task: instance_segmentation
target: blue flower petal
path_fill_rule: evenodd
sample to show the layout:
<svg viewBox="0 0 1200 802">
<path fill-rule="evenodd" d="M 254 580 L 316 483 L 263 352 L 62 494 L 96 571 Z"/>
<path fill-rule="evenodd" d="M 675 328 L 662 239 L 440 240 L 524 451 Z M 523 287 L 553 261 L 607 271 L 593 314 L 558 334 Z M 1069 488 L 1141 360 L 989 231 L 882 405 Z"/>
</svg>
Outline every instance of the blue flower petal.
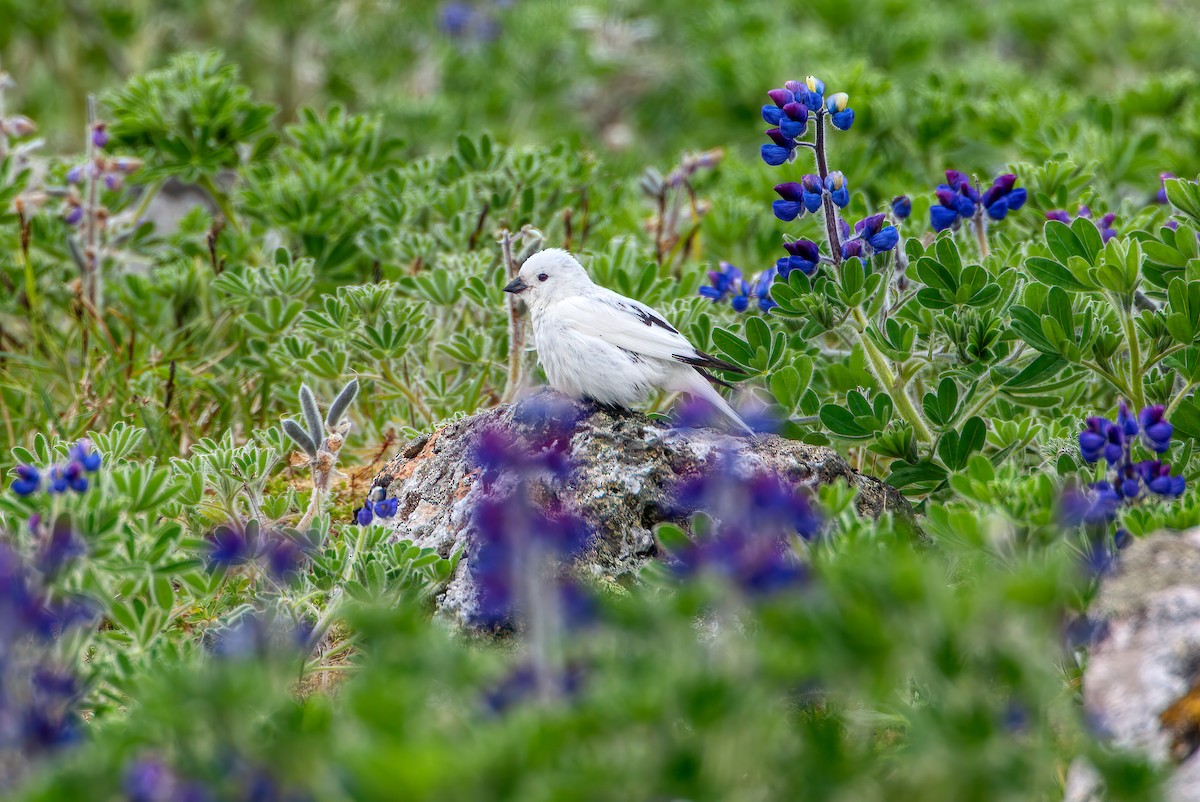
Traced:
<svg viewBox="0 0 1200 802">
<path fill-rule="evenodd" d="M 1001 220 L 1005 218 L 1009 209 L 1008 201 L 1004 198 L 1000 198 L 987 207 L 986 211 L 989 217 L 995 220 Z"/>
<path fill-rule="evenodd" d="M 772 125 L 779 125 L 783 114 L 782 108 L 771 104 L 763 105 L 761 110 L 762 118 L 768 123 Z"/>
<path fill-rule="evenodd" d="M 1011 191 L 1006 198 L 1009 210 L 1014 211 L 1019 210 L 1025 203 L 1027 199 L 1027 190 L 1024 188 L 1016 188 Z"/>
<path fill-rule="evenodd" d="M 888 225 L 884 227 L 876 234 L 868 239 L 868 242 L 875 251 L 886 251 L 895 248 L 899 240 L 899 236 L 898 231 L 895 226 Z"/>
<path fill-rule="evenodd" d="M 967 197 L 959 195 L 956 199 L 956 210 L 959 215 L 964 218 L 970 218 L 974 216 L 976 209 L 974 201 Z"/>
<path fill-rule="evenodd" d="M 805 132 L 807 125 L 806 121 L 799 121 L 793 120 L 785 115 L 781 115 L 777 123 L 784 136 L 792 138 L 800 136 Z"/>
<path fill-rule="evenodd" d="M 769 165 L 774 166 L 778 166 L 786 163 L 792 154 L 792 150 L 784 147 L 772 144 L 763 144 L 760 151 L 762 159 Z"/>
<path fill-rule="evenodd" d="M 772 205 L 773 211 L 776 217 L 783 221 L 793 221 L 799 216 L 803 214 L 805 207 L 801 202 L 797 202 L 782 200 L 775 200 Z"/>
<path fill-rule="evenodd" d="M 931 206 L 930 213 L 931 224 L 935 231 L 942 231 L 951 228 L 957 221 L 959 216 L 956 210 L 939 205 Z"/>
<path fill-rule="evenodd" d="M 831 120 L 835 128 L 845 131 L 850 129 L 855 119 L 855 114 L 853 109 L 848 108 L 840 112 L 832 113 Z"/>
<path fill-rule="evenodd" d="M 849 194 L 848 187 L 844 185 L 841 189 L 834 191 L 830 193 L 831 200 L 840 208 L 844 208 L 849 202 L 850 197 Z"/>
<path fill-rule="evenodd" d="M 820 192 L 804 192 L 802 195 L 802 200 L 807 210 L 811 212 L 815 212 L 822 207 L 822 196 Z"/>
</svg>

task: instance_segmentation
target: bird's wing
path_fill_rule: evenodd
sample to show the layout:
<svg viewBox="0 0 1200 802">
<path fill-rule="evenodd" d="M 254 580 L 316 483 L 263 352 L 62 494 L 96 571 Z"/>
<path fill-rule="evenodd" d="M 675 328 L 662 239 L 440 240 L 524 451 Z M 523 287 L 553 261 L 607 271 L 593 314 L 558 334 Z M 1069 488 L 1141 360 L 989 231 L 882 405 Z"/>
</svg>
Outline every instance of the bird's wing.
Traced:
<svg viewBox="0 0 1200 802">
<path fill-rule="evenodd" d="M 577 296 L 556 302 L 555 313 L 566 325 L 585 335 L 596 337 L 615 346 L 639 355 L 665 360 L 672 360 L 697 367 L 744 373 L 738 366 L 700 351 L 650 307 L 610 291 L 606 291 Z"/>
</svg>

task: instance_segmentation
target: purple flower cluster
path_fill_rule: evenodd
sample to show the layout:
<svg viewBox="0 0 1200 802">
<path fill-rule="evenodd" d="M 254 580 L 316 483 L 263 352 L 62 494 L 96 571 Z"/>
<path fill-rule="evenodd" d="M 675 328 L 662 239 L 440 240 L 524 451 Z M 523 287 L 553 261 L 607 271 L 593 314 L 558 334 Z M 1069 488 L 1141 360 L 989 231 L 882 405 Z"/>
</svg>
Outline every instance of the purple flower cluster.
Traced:
<svg viewBox="0 0 1200 802">
<path fill-rule="evenodd" d="M 67 630 L 87 624 L 95 618 L 89 607 L 76 600 L 59 598 L 47 587 L 45 575 L 28 563 L 10 546 L 0 542 L 0 765 L 16 765 L 71 744 L 78 738 L 79 715 L 77 710 L 81 689 L 74 675 L 56 664 L 49 654 L 51 644 Z M 0 789 L 4 788 L 7 778 L 0 778 Z"/>
<path fill-rule="evenodd" d="M 514 427 L 495 426 L 479 432 L 469 457 L 480 478 L 480 492 L 470 514 L 474 538 L 466 557 L 478 592 L 477 624 L 496 627 L 513 626 L 518 618 L 530 615 L 534 606 L 541 606 L 543 612 L 583 613 L 587 599 L 569 582 L 557 576 L 556 568 L 581 554 L 592 535 L 582 518 L 555 499 L 555 489 L 568 481 L 574 469 L 569 453 L 571 436 L 580 414 L 575 404 L 555 394 L 543 393 L 519 404 L 514 415 Z"/>
<path fill-rule="evenodd" d="M 1105 243 L 1118 234 L 1113 227 L 1115 219 L 1115 214 L 1110 213 L 1103 216 L 1096 222 L 1101 234 L 1102 240 Z M 1046 220 L 1055 220 L 1069 225 L 1073 219 L 1065 210 L 1052 210 L 1045 214 Z M 1088 206 L 1079 206 L 1077 217 L 1092 219 L 1092 212 Z"/>
<path fill-rule="evenodd" d="M 772 102 L 761 108 L 762 118 L 773 127 L 765 132 L 771 143 L 762 145 L 761 156 L 768 165 L 777 166 L 793 160 L 799 144 L 796 140 L 807 132 L 810 114 L 817 116 L 817 125 L 824 125 L 824 118 L 827 114 L 834 127 L 840 130 L 848 130 L 853 123 L 855 115 L 849 105 L 849 96 L 845 93 L 835 93 L 825 98 L 825 83 L 811 75 L 804 82 L 787 81 L 783 87 L 770 90 L 767 94 Z"/>
<path fill-rule="evenodd" d="M 888 223 L 884 212 L 860 220 L 855 224 L 852 236 L 848 225 L 844 221 L 838 220 L 841 233 L 841 247 L 843 259 L 855 257 L 868 257 L 876 253 L 888 251 L 896 247 L 899 241 L 899 233 L 895 226 Z"/>
<path fill-rule="evenodd" d="M 110 139 L 105 122 L 97 122 L 92 127 L 89 137 L 93 152 L 89 160 L 71 167 L 66 174 L 66 181 L 70 186 L 80 185 L 90 181 L 101 181 L 104 187 L 111 191 L 117 191 L 123 187 L 126 176 L 140 169 L 143 164 L 140 160 L 128 157 L 111 157 L 103 153 Z M 63 217 L 68 224 L 74 226 L 82 223 L 84 215 L 84 202 L 76 190 L 72 189 L 65 198 Z"/>
<path fill-rule="evenodd" d="M 1085 428 L 1078 437 L 1081 456 L 1087 463 L 1095 463 L 1103 458 L 1112 473 L 1109 478 L 1092 484 L 1086 491 L 1070 491 L 1064 499 L 1064 511 L 1068 522 L 1074 525 L 1105 526 L 1113 521 L 1122 506 L 1133 503 L 1146 494 L 1167 499 L 1177 498 L 1186 489 L 1183 476 L 1172 475 L 1170 465 L 1155 458 L 1134 462 L 1132 451 L 1134 443 L 1140 441 L 1145 448 L 1160 455 L 1169 450 L 1173 429 L 1164 417 L 1164 408 L 1160 405 L 1146 407 L 1135 417 L 1122 401 L 1115 422 L 1101 417 L 1088 417 Z"/>
<path fill-rule="evenodd" d="M 399 499 L 386 497 L 386 488 L 377 486 L 371 492 L 360 508 L 355 511 L 355 521 L 361 526 L 368 526 L 377 518 L 382 520 L 392 518 L 397 514 L 399 507 Z"/>
<path fill-rule="evenodd" d="M 727 297 L 735 311 L 742 312 L 746 311 L 752 302 L 756 302 L 761 311 L 768 312 L 777 305 L 770 297 L 770 288 L 777 274 L 777 268 L 771 268 L 762 272 L 752 283 L 742 279 L 742 272 L 735 266 L 727 262 L 719 262 L 719 270 L 707 272 L 711 284 L 700 287 L 699 294 L 715 303 L 723 302 Z M 780 271 L 778 275 L 787 275 Z"/>
<path fill-rule="evenodd" d="M 53 466 L 43 472 L 33 465 L 23 464 L 17 466 L 12 470 L 16 477 L 10 488 L 19 496 L 28 496 L 43 489 L 52 494 L 63 494 L 69 489 L 78 493 L 85 493 L 89 487 L 88 475 L 97 472 L 102 464 L 101 455 L 94 450 L 90 440 L 85 438 L 78 441 L 69 449 L 67 461 Z"/>
<path fill-rule="evenodd" d="M 316 544 L 297 532 L 286 530 L 271 530 L 263 531 L 257 521 L 252 520 L 243 524 L 217 526 L 207 537 L 207 563 L 209 571 L 224 570 L 254 564 L 260 567 L 278 581 L 290 581 L 299 575 L 316 549 Z"/>
<path fill-rule="evenodd" d="M 1015 187 L 1017 177 L 1013 174 L 1005 174 L 996 178 L 991 187 L 981 193 L 966 174 L 956 170 L 946 170 L 946 183 L 938 186 L 935 192 L 937 203 L 930 208 L 930 222 L 936 232 L 958 227 L 963 221 L 981 219 L 983 214 L 994 220 L 1003 220 L 1010 211 L 1016 211 L 1024 205 L 1027 199 L 1027 190 Z"/>
<path fill-rule="evenodd" d="M 215 802 L 222 799 L 252 800 L 256 802 L 305 802 L 314 798 L 310 794 L 286 787 L 262 767 L 239 759 L 234 767 L 223 767 L 221 778 L 215 782 L 205 782 L 186 778 L 158 756 L 145 754 L 130 762 L 125 768 L 122 783 L 124 793 L 129 802 Z"/>
<path fill-rule="evenodd" d="M 719 454 L 702 472 L 682 482 L 675 492 L 674 510 L 681 518 L 702 511 L 713 519 L 712 531 L 693 540 L 683 549 L 673 554 L 672 569 L 683 578 L 708 573 L 722 577 L 748 596 L 759 597 L 805 585 L 808 572 L 796 555 L 792 543 L 794 536 L 810 541 L 819 535 L 823 523 L 802 490 L 774 473 L 754 469 L 747 471 L 731 454 Z"/>
</svg>

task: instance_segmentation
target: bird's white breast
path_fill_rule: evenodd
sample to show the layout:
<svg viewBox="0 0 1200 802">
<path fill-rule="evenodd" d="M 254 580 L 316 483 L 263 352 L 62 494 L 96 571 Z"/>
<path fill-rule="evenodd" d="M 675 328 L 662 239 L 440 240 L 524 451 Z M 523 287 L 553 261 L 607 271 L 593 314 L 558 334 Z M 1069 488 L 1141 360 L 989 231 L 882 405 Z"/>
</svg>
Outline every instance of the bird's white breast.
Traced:
<svg viewBox="0 0 1200 802">
<path fill-rule="evenodd" d="M 669 367 L 660 360 L 639 356 L 581 331 L 555 312 L 555 304 L 550 304 L 543 310 L 533 310 L 532 318 L 537 355 L 551 386 L 560 392 L 578 398 L 588 398 L 603 404 L 622 406 L 628 408 L 646 399 L 657 387 L 662 386 Z"/>
</svg>

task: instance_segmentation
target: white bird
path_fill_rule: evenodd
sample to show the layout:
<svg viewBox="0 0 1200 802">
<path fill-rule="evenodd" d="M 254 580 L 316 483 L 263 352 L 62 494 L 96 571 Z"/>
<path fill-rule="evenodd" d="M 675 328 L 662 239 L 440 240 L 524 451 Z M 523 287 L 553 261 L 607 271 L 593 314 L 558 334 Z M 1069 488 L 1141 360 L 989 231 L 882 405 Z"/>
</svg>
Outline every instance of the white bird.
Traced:
<svg viewBox="0 0 1200 802">
<path fill-rule="evenodd" d="M 698 350 L 652 308 L 594 283 L 580 263 L 564 249 L 547 249 L 530 256 L 504 290 L 522 297 L 530 312 L 538 357 L 552 387 L 562 393 L 607 407 L 631 408 L 659 389 L 698 396 L 717 408 L 742 429 L 753 432 L 709 382 L 730 386 L 709 373 L 709 369 L 744 372 L 737 366 Z"/>
</svg>

